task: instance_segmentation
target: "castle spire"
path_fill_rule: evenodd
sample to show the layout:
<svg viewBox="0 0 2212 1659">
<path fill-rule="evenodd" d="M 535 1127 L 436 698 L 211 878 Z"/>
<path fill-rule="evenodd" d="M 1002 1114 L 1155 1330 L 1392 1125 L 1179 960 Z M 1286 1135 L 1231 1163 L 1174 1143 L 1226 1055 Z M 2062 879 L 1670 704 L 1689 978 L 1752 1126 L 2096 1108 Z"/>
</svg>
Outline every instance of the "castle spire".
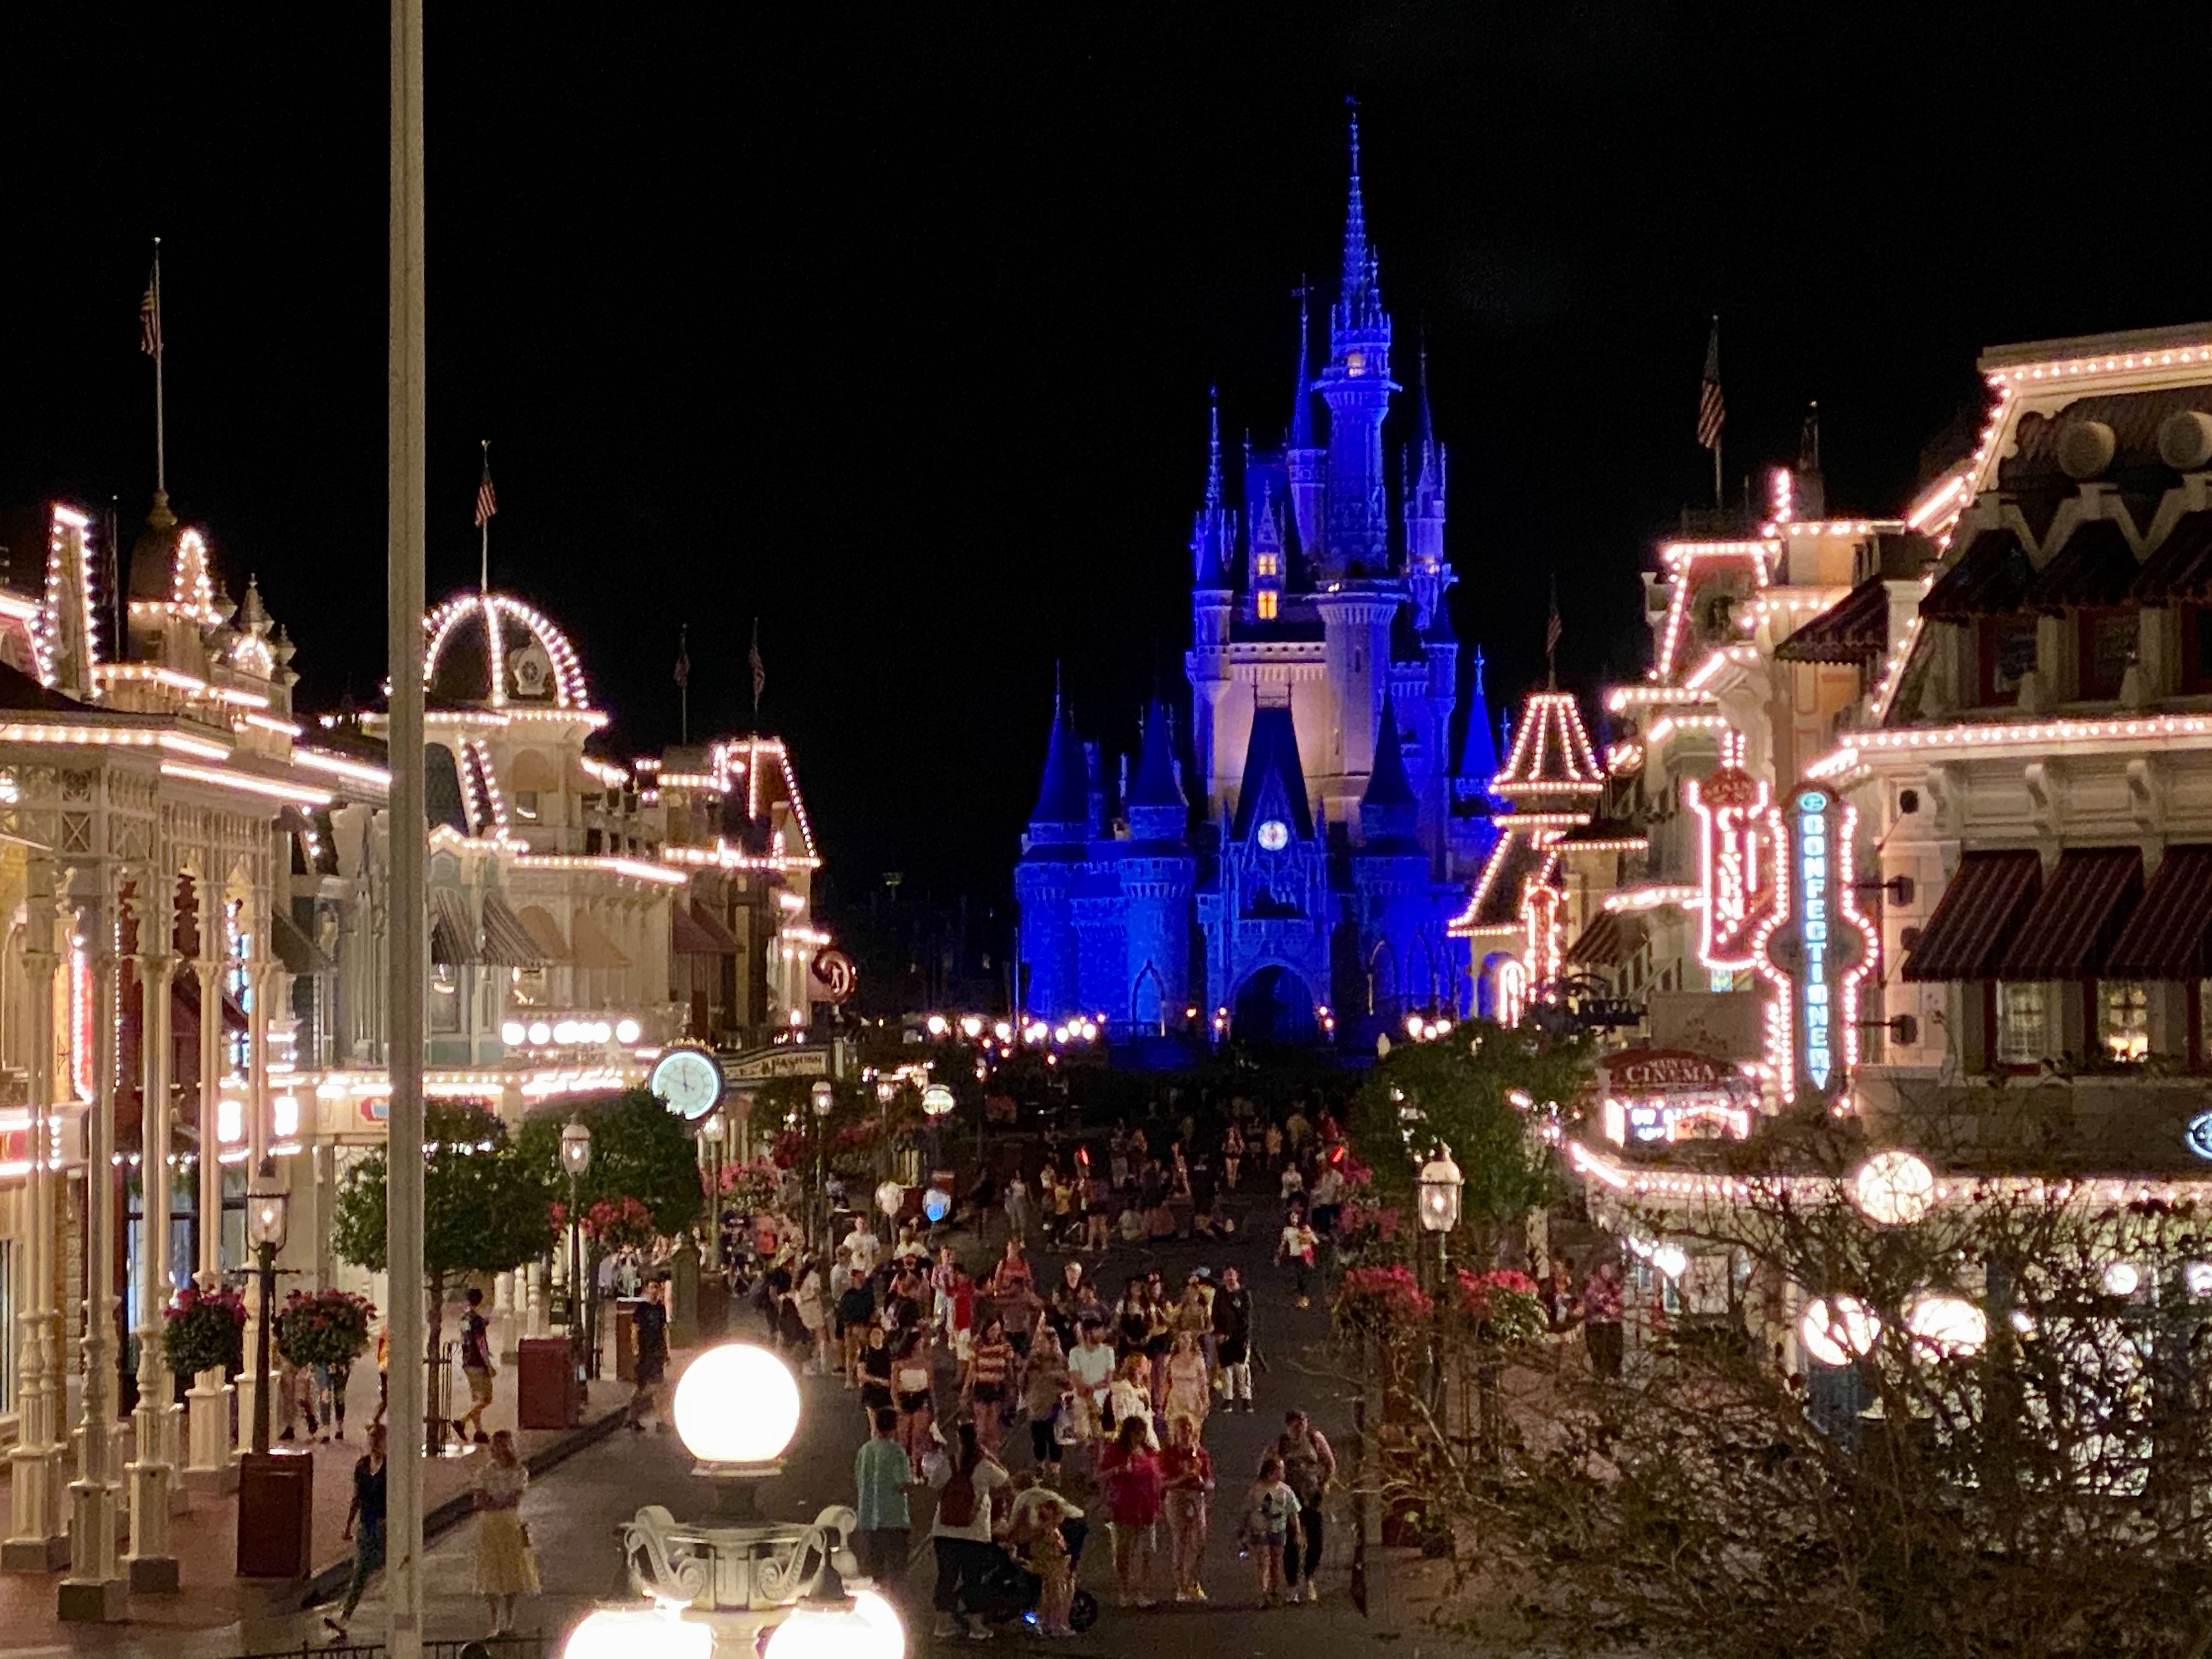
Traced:
<svg viewBox="0 0 2212 1659">
<path fill-rule="evenodd" d="M 1310 326 L 1309 307 L 1310 285 L 1303 275 L 1297 293 L 1300 306 L 1295 392 L 1287 447 L 1293 450 L 1311 450 L 1316 447 L 1311 414 L 1311 379 L 1310 362 Z"/>
<path fill-rule="evenodd" d="M 1414 446 L 1419 458 L 1419 470 L 1425 479 L 1430 475 L 1434 461 L 1436 447 L 1430 398 L 1427 345 L 1425 322 L 1422 327 L 1418 357 L 1418 386 Z"/>
<path fill-rule="evenodd" d="M 1231 514 L 1224 507 L 1218 387 L 1211 394 L 1207 479 L 1203 506 L 1194 516 L 1192 545 L 1194 565 L 1194 586 L 1200 591 L 1228 591 L 1233 587 L 1229 573 L 1235 538 Z"/>
<path fill-rule="evenodd" d="M 1205 506 L 1209 513 L 1218 511 L 1222 504 L 1222 479 L 1218 393 L 1218 384 L 1209 388 L 1210 413 L 1209 461 Z"/>
<path fill-rule="evenodd" d="M 1357 100 L 1350 100 L 1350 175 L 1341 277 L 1341 303 L 1348 321 L 1355 326 L 1380 302 L 1370 288 L 1376 271 L 1366 234 L 1361 174 L 1358 112 Z"/>
</svg>

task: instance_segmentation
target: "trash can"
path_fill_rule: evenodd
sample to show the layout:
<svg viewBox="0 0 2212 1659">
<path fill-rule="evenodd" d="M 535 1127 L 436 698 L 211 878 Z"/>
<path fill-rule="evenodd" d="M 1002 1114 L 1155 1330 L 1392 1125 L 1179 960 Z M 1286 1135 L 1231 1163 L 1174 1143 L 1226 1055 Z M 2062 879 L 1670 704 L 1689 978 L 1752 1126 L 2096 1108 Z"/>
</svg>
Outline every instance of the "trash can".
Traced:
<svg viewBox="0 0 2212 1659">
<path fill-rule="evenodd" d="M 616 1380 L 635 1385 L 636 1379 L 637 1347 L 635 1321 L 635 1310 L 641 1298 L 623 1297 L 617 1301 L 615 1310 Z"/>
<path fill-rule="evenodd" d="M 552 1430 L 575 1427 L 580 1420 L 574 1346 L 568 1336 L 526 1338 L 519 1344 L 517 1359 L 517 1422 L 521 1430 Z"/>
<path fill-rule="evenodd" d="M 245 1453 L 240 1458 L 235 1571 L 239 1577 L 297 1580 L 311 1571 L 314 1457 L 304 1448 L 260 1454 Z"/>
</svg>

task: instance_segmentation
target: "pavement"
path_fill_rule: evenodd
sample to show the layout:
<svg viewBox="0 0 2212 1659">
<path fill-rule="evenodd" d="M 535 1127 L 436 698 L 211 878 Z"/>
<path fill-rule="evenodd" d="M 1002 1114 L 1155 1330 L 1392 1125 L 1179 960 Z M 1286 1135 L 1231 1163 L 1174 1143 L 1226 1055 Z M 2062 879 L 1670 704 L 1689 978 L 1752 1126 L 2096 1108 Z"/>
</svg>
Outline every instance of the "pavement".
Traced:
<svg viewBox="0 0 2212 1659">
<path fill-rule="evenodd" d="M 1273 1204 L 1252 1199 L 1253 1221 L 1232 1243 L 1194 1242 L 1114 1249 L 1093 1264 L 1109 1301 L 1126 1275 L 1158 1266 L 1175 1284 L 1194 1265 L 1240 1266 L 1255 1291 L 1259 1344 L 1267 1364 L 1256 1377 L 1256 1410 L 1249 1415 L 1215 1412 L 1206 1428 L 1219 1482 L 1205 1571 L 1209 1601 L 1128 1611 L 1117 1607 L 1111 1559 L 1099 1510 L 1080 1578 L 1102 1602 L 1100 1620 L 1088 1634 L 1050 1645 L 1071 1656 L 1291 1656 L 1362 1650 L 1371 1641 L 1433 1655 L 1451 1650 L 1418 1622 L 1418 1586 L 1396 1553 L 1368 1550 L 1369 1616 L 1353 1608 L 1348 1592 L 1352 1501 L 1340 1487 L 1329 1506 L 1330 1532 L 1319 1605 L 1261 1609 L 1250 1563 L 1238 1559 L 1234 1535 L 1243 1490 L 1292 1404 L 1309 1410 L 1340 1449 L 1349 1485 L 1350 1384 L 1332 1375 L 1320 1344 L 1327 1331 L 1326 1307 L 1292 1308 L 1287 1273 L 1267 1262 Z M 616 1432 L 580 1449 L 531 1486 L 521 1510 L 539 1558 L 544 1592 L 520 1609 L 520 1628 L 557 1640 L 593 1607 L 629 1597 L 615 1528 L 645 1504 L 664 1504 L 680 1516 L 705 1511 L 710 1501 L 674 1434 Z M 300 1613 L 296 1590 L 287 1598 L 216 1583 L 187 1569 L 187 1592 L 172 1599 L 166 1620 L 95 1631 L 54 1625 L 50 1586 L 22 1608 L 33 1623 L 19 1626 L 9 1581 L 0 1581 L 0 1659 L 94 1652 L 184 1659 L 223 1659 L 316 1647 L 328 1641 L 319 1611 Z M 851 1455 L 866 1432 L 856 1398 L 836 1376 L 803 1379 L 807 1413 L 783 1471 L 761 1494 L 763 1514 L 777 1519 L 808 1521 L 825 1504 L 851 1501 Z M 426 1634 L 431 1640 L 481 1636 L 489 1629 L 484 1605 L 471 1594 L 473 1527 L 465 1522 L 425 1549 Z M 916 1504 L 915 1540 L 903 1601 L 915 1656 L 990 1650 L 984 1644 L 933 1640 L 927 1602 L 934 1573 L 925 1502 Z M 381 1579 L 374 1580 L 353 1626 L 355 1641 L 380 1639 L 385 1625 Z M 1018 1423 L 1002 1448 L 1012 1468 L 1027 1462 L 1028 1436 Z M 955 1236 L 965 1253 L 979 1257 L 1004 1237 L 995 1229 L 985 1241 Z M 759 1335 L 750 1315 L 733 1309 L 731 1337 Z M 1059 1272 L 1059 1255 L 1032 1249 L 1041 1281 Z M 1005 1650 L 1025 1639 L 1004 1628 L 991 1644 Z M 331 1486 L 344 1492 L 344 1469 L 333 1469 Z M 1076 1502 L 1088 1502 L 1087 1489 L 1070 1482 Z"/>
</svg>

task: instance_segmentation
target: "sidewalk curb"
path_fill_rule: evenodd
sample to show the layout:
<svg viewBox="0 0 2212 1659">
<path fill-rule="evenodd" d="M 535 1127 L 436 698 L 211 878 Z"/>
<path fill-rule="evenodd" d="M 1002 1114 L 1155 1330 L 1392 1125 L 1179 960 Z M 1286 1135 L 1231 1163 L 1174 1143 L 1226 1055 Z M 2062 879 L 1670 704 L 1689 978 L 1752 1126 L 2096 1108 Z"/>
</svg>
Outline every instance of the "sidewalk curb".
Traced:
<svg viewBox="0 0 2212 1659">
<path fill-rule="evenodd" d="M 595 1419 L 570 1431 L 522 1461 L 533 1480 L 572 1456 L 610 1436 L 629 1419 L 627 1401 Z M 352 1572 L 352 1561 L 349 1556 L 314 1573 L 307 1582 L 297 1609 L 304 1613 L 336 1598 L 344 1590 Z M 423 1546 L 453 1528 L 473 1511 L 472 1493 L 463 1491 L 426 1512 L 423 1520 Z"/>
</svg>

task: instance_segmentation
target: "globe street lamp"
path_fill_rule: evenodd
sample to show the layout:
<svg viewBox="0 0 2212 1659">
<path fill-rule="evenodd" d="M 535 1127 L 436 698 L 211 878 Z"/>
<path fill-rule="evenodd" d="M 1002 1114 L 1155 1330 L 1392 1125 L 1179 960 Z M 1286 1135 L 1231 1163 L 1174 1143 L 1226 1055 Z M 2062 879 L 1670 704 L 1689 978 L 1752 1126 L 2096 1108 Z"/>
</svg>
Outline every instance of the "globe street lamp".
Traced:
<svg viewBox="0 0 2212 1659">
<path fill-rule="evenodd" d="M 1448 1235 L 1461 1218 L 1464 1176 L 1451 1157 L 1448 1146 L 1439 1141 L 1436 1155 L 1420 1170 L 1417 1177 L 1418 1211 L 1420 1225 L 1435 1237 L 1435 1296 L 1438 1319 L 1444 1305 L 1448 1279 Z M 1441 1395 L 1442 1351 L 1434 1324 L 1430 1335 L 1430 1395 L 1433 1401 Z"/>
<path fill-rule="evenodd" d="M 816 1121 L 817 1162 L 815 1200 L 822 1216 L 822 1236 L 825 1242 L 824 1255 L 830 1243 L 830 1223 L 826 1188 L 826 1149 L 827 1120 L 836 1106 L 836 1091 L 834 1086 L 826 1078 L 814 1083 L 810 1091 L 810 1103 Z M 823 1270 L 826 1283 L 826 1267 Z"/>
<path fill-rule="evenodd" d="M 574 1374 L 580 1382 L 586 1374 L 586 1355 L 592 1355 L 595 1345 L 588 1342 L 580 1313 L 586 1306 L 584 1297 L 580 1204 L 580 1182 L 591 1166 L 593 1140 L 589 1127 L 579 1119 L 573 1119 L 562 1126 L 560 1139 L 560 1163 L 569 1181 L 568 1243 L 569 1324 Z"/>
<path fill-rule="evenodd" d="M 830 1506 L 804 1526 L 761 1519 L 755 1498 L 761 1483 L 778 1474 L 803 1416 L 800 1392 L 793 1374 L 775 1354 L 750 1344 L 729 1342 L 693 1360 L 678 1385 L 672 1407 L 678 1434 L 716 1494 L 714 1515 L 701 1522 L 679 1522 L 661 1505 L 647 1506 L 621 1530 L 632 1587 L 683 1622 L 675 1635 L 651 1628 L 641 1610 L 595 1613 L 572 1638 L 565 1659 L 694 1659 L 707 1651 L 690 1632 L 702 1626 L 712 1632 L 714 1652 L 759 1651 L 754 1639 L 773 1616 L 791 1609 L 767 1650 L 782 1659 L 900 1659 L 906 1638 L 896 1616 L 871 1587 L 848 1592 L 848 1581 L 859 1577 L 850 1547 L 858 1516 L 850 1507 Z"/>
<path fill-rule="evenodd" d="M 926 1205 L 927 1190 L 933 1186 L 941 1157 L 942 1121 L 953 1111 L 956 1103 L 952 1090 L 943 1083 L 932 1082 L 922 1091 L 922 1103 L 930 1125 L 930 1167 L 924 1182 Z"/>
<path fill-rule="evenodd" d="M 288 1231 L 289 1194 L 273 1186 L 274 1162 L 264 1158 L 247 1199 L 246 1225 L 247 1240 L 257 1254 L 260 1319 L 256 1342 L 254 1416 L 252 1429 L 252 1449 L 257 1455 L 268 1453 L 270 1443 L 270 1342 L 276 1256 L 284 1247 Z"/>
</svg>

